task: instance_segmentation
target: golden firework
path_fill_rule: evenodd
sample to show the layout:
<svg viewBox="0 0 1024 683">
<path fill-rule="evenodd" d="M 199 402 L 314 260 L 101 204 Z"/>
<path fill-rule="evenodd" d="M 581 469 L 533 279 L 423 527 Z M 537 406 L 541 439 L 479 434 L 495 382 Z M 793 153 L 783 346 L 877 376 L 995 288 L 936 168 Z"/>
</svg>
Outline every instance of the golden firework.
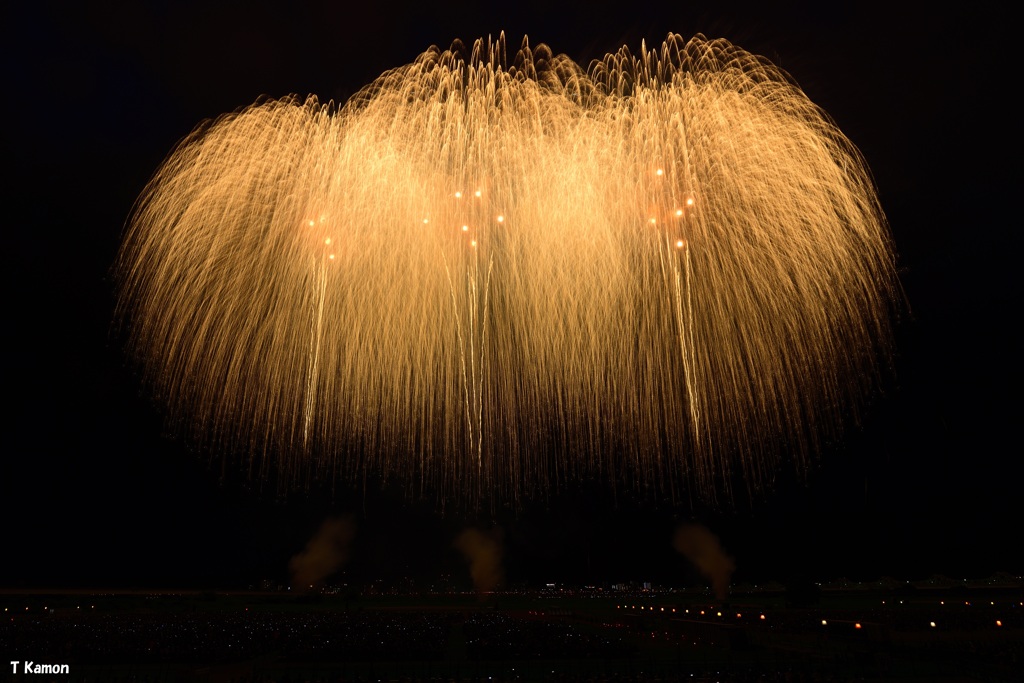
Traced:
<svg viewBox="0 0 1024 683">
<path fill-rule="evenodd" d="M 525 491 L 544 492 L 563 478 L 594 477 L 668 490 L 686 482 L 710 495 L 736 473 L 757 486 L 785 449 L 799 463 L 815 450 L 816 438 L 833 432 L 871 385 L 887 348 L 897 284 L 888 229 L 868 170 L 857 149 L 781 70 L 725 41 L 670 36 L 658 51 L 618 51 L 586 69 L 527 42 L 507 61 L 504 38 L 424 53 L 412 64 L 387 72 L 342 107 L 309 99 L 266 100 L 201 126 L 175 149 L 151 180 L 131 216 L 118 264 L 121 310 L 151 386 L 200 441 L 301 479 L 312 472 L 354 477 L 372 471 L 436 491 L 444 499 L 519 498 Z"/>
</svg>

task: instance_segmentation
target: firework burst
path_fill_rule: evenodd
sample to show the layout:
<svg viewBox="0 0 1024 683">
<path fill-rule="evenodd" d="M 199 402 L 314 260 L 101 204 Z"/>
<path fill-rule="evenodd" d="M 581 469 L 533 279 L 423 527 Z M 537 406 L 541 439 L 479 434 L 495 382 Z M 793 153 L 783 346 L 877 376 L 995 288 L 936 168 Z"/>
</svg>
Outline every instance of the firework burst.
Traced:
<svg viewBox="0 0 1024 683">
<path fill-rule="evenodd" d="M 267 100 L 203 125 L 176 148 L 150 182 L 132 214 L 118 263 L 121 320 L 127 323 L 149 385 L 204 446 L 248 455 L 256 473 L 272 468 L 298 480 L 308 475 L 357 476 L 373 471 L 462 501 L 545 492 L 563 478 L 596 477 L 669 491 L 685 484 L 710 495 L 737 474 L 756 487 L 784 451 L 801 464 L 871 388 L 887 348 L 897 286 L 888 227 L 859 151 L 782 71 L 725 41 L 671 36 L 657 51 L 618 51 L 584 70 L 567 58 L 526 44 L 508 61 L 504 39 L 424 52 L 413 64 L 387 72 L 342 107 L 307 99 Z"/>
</svg>

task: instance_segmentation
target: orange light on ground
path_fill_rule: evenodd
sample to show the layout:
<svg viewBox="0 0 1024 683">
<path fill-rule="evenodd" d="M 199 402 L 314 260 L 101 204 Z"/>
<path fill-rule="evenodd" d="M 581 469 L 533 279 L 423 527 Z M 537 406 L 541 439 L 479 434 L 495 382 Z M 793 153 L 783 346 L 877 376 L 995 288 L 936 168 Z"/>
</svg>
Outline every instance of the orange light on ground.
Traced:
<svg viewBox="0 0 1024 683">
<path fill-rule="evenodd" d="M 858 630 L 862 628 L 862 625 L 859 623 L 855 623 L 855 629 L 859 629 Z"/>
</svg>

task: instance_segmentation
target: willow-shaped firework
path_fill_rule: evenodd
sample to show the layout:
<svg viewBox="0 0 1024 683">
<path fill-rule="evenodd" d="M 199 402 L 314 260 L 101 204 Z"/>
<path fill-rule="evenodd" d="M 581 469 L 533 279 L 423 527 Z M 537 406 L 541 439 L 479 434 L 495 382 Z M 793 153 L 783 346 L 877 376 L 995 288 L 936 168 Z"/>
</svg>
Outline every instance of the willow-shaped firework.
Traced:
<svg viewBox="0 0 1024 683">
<path fill-rule="evenodd" d="M 783 450 L 801 464 L 871 388 L 887 349 L 898 286 L 888 228 L 866 165 L 853 145 L 781 70 L 725 41 L 670 36 L 659 50 L 634 56 L 625 48 L 585 69 L 527 41 L 509 63 L 503 39 L 425 52 L 414 63 L 388 72 L 340 108 L 310 99 L 266 100 L 203 125 L 174 150 L 148 185 L 131 216 L 118 265 L 121 310 L 150 385 L 180 423 L 207 447 L 247 454 L 256 473 L 273 469 L 293 478 L 379 473 L 460 501 L 543 493 L 564 478 L 594 477 L 670 491 L 683 484 L 710 495 L 736 475 L 756 486 L 774 469 Z"/>
</svg>

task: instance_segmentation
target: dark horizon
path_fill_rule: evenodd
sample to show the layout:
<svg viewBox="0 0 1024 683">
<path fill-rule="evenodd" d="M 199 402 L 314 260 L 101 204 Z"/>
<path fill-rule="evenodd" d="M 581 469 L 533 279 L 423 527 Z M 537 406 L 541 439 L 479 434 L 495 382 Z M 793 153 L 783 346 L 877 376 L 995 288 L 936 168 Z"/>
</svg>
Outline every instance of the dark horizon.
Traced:
<svg viewBox="0 0 1024 683">
<path fill-rule="evenodd" d="M 1016 303 L 1009 234 L 1015 173 L 1004 136 L 1002 64 L 1009 63 L 1007 19 L 972 5 L 934 15 L 887 7 L 834 8 L 823 3 L 723 11 L 658 8 L 602 14 L 538 3 L 436 15 L 431 7 L 397 9 L 378 2 L 350 15 L 324 1 L 280 13 L 264 2 L 242 11 L 191 3 L 116 4 L 106 13 L 59 2 L 5 9 L 4 48 L 12 99 L 5 139 L 14 179 L 7 182 L 8 224 L 14 247 L 9 267 L 12 402 L 0 497 L 5 549 L 0 588 L 230 586 L 288 574 L 288 564 L 327 517 L 354 514 L 356 530 L 347 572 L 364 580 L 469 572 L 453 541 L 466 527 L 502 528 L 507 583 L 651 581 L 697 585 L 704 579 L 670 544 L 677 525 L 693 521 L 710 528 L 736 563 L 735 581 L 965 577 L 1024 572 L 1024 552 L 1019 545 L 1021 466 L 1015 439 L 1017 350 L 1011 326 Z M 723 37 L 782 66 L 860 149 L 874 175 L 891 228 L 909 311 L 897 323 L 893 367 L 854 425 L 824 446 L 806 477 L 784 462 L 772 486 L 713 505 L 680 495 L 676 501 L 584 483 L 521 508 L 439 514 L 434 500 L 410 500 L 401 489 L 322 482 L 289 494 L 240 474 L 234 460 L 198 450 L 165 426 L 161 405 L 147 395 L 114 321 L 113 267 L 125 222 L 138 195 L 165 155 L 201 121 L 246 106 L 260 97 L 312 93 L 341 102 L 386 69 L 408 63 L 426 48 L 503 31 L 514 48 L 523 34 L 583 64 L 621 46 L 659 43 L 669 31 Z"/>
</svg>

